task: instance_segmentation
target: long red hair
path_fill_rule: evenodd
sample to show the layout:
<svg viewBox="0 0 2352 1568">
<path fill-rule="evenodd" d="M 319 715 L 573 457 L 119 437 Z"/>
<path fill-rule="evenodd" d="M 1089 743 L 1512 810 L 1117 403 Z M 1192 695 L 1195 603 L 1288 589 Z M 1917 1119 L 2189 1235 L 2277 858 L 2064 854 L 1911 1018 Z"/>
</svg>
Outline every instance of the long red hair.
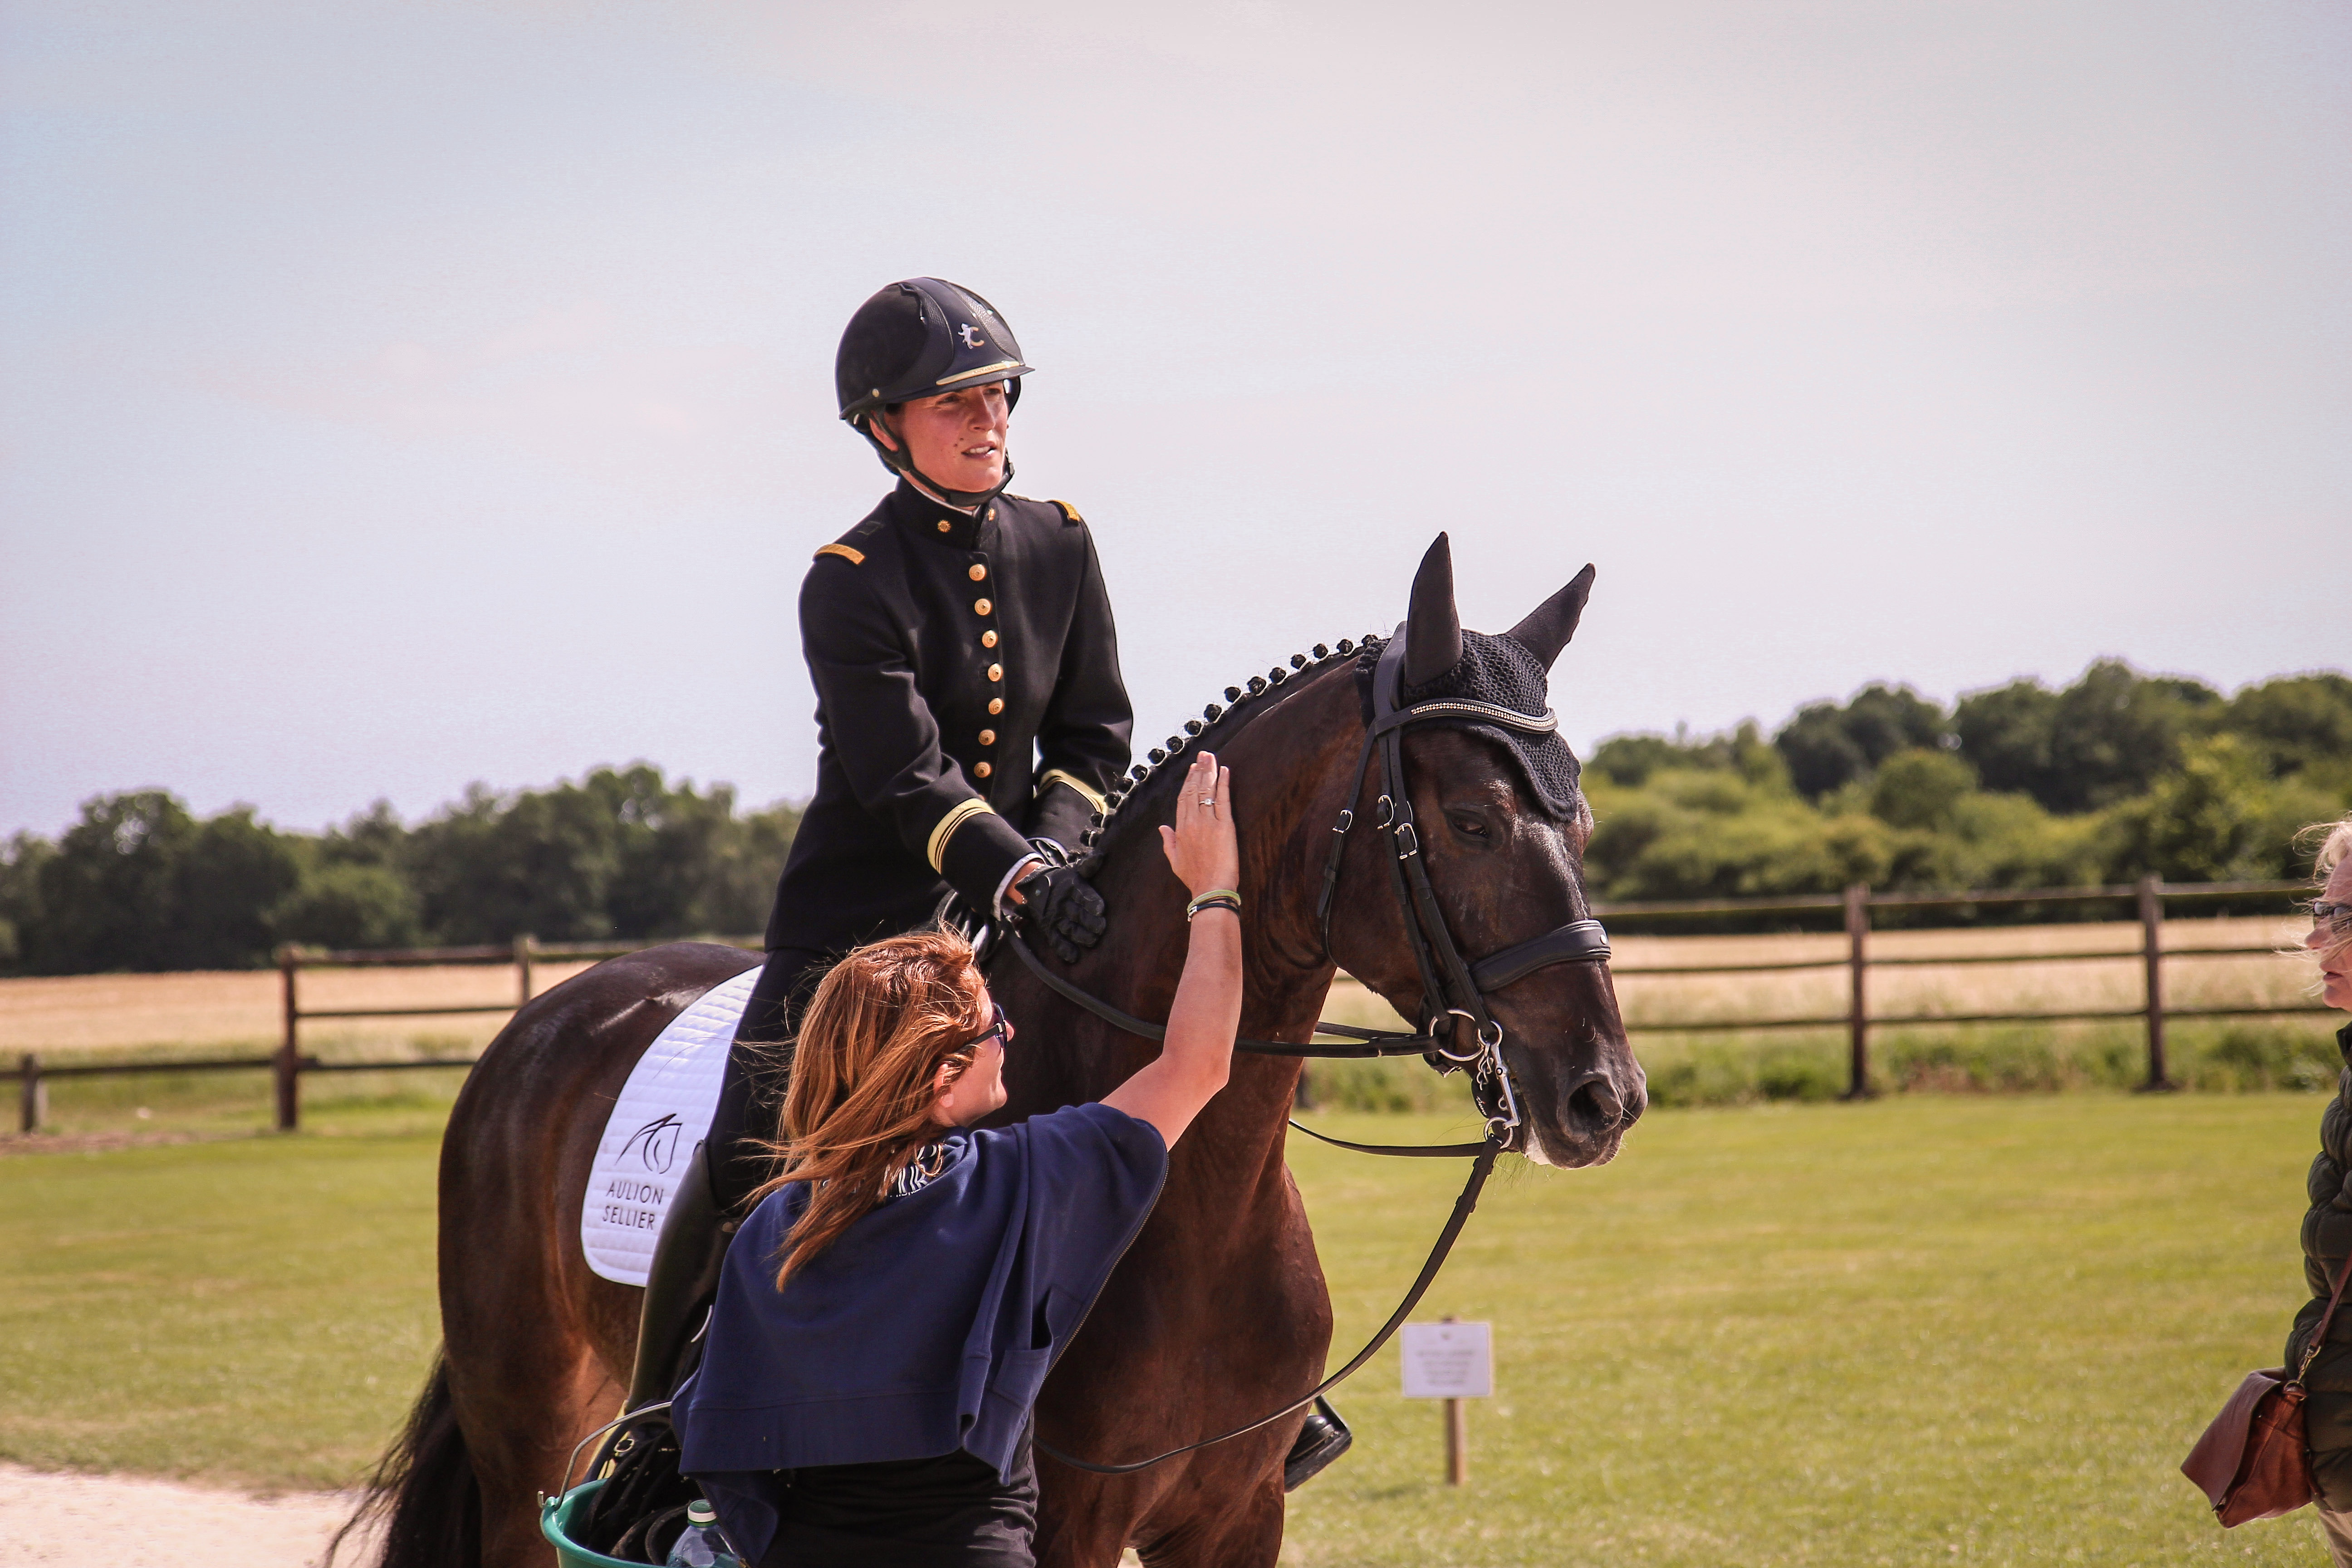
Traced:
<svg viewBox="0 0 2352 1568">
<path fill-rule="evenodd" d="M 796 1181 L 810 1184 L 809 1202 L 778 1254 L 776 1289 L 877 1205 L 908 1161 L 934 1134 L 939 1070 L 947 1064 L 952 1079 L 971 1065 L 992 1016 L 990 1001 L 968 942 L 953 931 L 928 930 L 883 940 L 855 950 L 831 970 L 818 987 L 801 1025 L 778 1141 L 771 1146 L 782 1165 L 754 1199 Z"/>
</svg>

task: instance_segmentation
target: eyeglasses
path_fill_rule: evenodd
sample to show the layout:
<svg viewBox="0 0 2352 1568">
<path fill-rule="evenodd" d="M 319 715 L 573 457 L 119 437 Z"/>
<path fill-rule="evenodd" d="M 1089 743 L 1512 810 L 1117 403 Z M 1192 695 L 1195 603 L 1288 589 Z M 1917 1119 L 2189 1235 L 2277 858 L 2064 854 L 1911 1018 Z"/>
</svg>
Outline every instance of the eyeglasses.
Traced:
<svg viewBox="0 0 2352 1568">
<path fill-rule="evenodd" d="M 990 1028 L 966 1044 L 965 1049 L 976 1049 L 992 1038 L 998 1041 L 1000 1048 L 1008 1048 L 1017 1031 L 1007 1017 L 1001 1005 L 992 1003 L 992 1021 Z"/>
<path fill-rule="evenodd" d="M 2340 942 L 2352 940 L 2352 904 L 2337 902 L 2317 901 L 2309 906 L 2315 930 L 2326 931 L 2331 940 Z"/>
</svg>

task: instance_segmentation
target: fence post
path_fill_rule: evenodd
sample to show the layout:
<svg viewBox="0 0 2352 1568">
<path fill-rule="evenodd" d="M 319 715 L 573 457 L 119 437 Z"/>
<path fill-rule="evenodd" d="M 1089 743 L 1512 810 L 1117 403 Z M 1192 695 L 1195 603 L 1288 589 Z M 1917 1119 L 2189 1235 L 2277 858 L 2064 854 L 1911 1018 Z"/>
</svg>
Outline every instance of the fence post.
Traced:
<svg viewBox="0 0 2352 1568">
<path fill-rule="evenodd" d="M 1844 921 L 1850 944 L 1850 1085 L 1845 1099 L 1859 1100 L 1870 1097 L 1868 1054 L 1868 1018 L 1865 984 L 1869 889 L 1865 883 L 1849 884 L 1844 894 Z"/>
<path fill-rule="evenodd" d="M 2153 872 L 2140 878 L 2137 888 L 2138 912 L 2143 930 L 2143 954 L 2145 973 L 2146 1021 L 2148 1067 L 2147 1081 L 2139 1087 L 2144 1091 L 2159 1091 L 2178 1088 L 2168 1077 L 2162 980 L 2162 934 L 2164 915 L 2159 879 Z"/>
<path fill-rule="evenodd" d="M 46 1118 L 47 1096 L 47 1085 L 41 1074 L 39 1055 L 28 1051 L 21 1057 L 21 1131 L 27 1135 L 40 1131 Z"/>
<path fill-rule="evenodd" d="M 299 948 L 289 942 L 278 949 L 282 999 L 282 1039 L 272 1066 L 276 1095 L 276 1128 L 281 1131 L 295 1131 L 299 1124 L 299 1018 L 298 992 Z"/>
<path fill-rule="evenodd" d="M 519 1006 L 527 1005 L 531 999 L 533 984 L 532 963 L 535 938 L 528 933 L 515 937 L 513 944 L 514 959 L 518 973 L 519 991 Z"/>
</svg>

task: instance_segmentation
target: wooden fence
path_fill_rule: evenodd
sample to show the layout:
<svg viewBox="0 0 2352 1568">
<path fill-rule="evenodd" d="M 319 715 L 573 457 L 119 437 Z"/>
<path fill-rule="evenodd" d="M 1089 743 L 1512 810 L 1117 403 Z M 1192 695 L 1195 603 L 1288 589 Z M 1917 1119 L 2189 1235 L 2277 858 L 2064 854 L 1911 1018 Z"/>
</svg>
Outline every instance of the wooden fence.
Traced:
<svg viewBox="0 0 2352 1568">
<path fill-rule="evenodd" d="M 2165 912 L 2170 902 L 2290 902 L 2311 895 L 2311 888 L 2300 882 L 2166 883 L 2150 875 L 2135 884 L 2095 889 L 1977 890 L 1948 893 L 1874 893 L 1863 885 L 1849 886 L 1843 894 L 1752 900 L 1627 903 L 1601 907 L 1603 917 L 1691 918 L 1842 912 L 1848 951 L 1841 957 L 1765 963 L 1646 965 L 1612 964 L 1619 976 L 1730 974 L 1843 968 L 1849 973 L 1846 1008 L 1840 1014 L 1820 1016 L 1746 1018 L 1649 1025 L 1643 1032 L 1668 1033 L 1834 1027 L 1847 1032 L 1849 1045 L 1848 1099 L 1868 1096 L 1870 1033 L 1878 1027 L 2023 1022 L 2060 1023 L 2134 1019 L 2144 1021 L 2147 1065 L 2142 1090 L 2175 1089 L 2166 1064 L 2166 1026 L 2168 1019 L 2280 1016 L 2326 1011 L 2323 1006 L 2172 1007 L 2164 999 L 2162 965 L 2166 959 L 2271 953 L 2272 944 L 2166 946 Z M 1874 1015 L 1868 1010 L 1868 971 L 1878 968 L 2109 962 L 2137 956 L 2142 961 L 2142 1001 L 2137 1007 L 2062 1012 L 1966 1014 Z M 1872 910 L 1949 910 L 2021 905 L 2121 905 L 2135 913 L 2143 931 L 2140 949 L 1874 957 L 1871 954 Z"/>
<path fill-rule="evenodd" d="M 2063 1023 L 2134 1018 L 2145 1021 L 2147 1065 L 2144 1090 L 2177 1088 L 2167 1072 L 2165 1032 L 2168 1019 L 2286 1015 L 2326 1010 L 2320 1006 L 2168 1007 L 2164 1000 L 2162 964 L 2166 959 L 2264 953 L 2269 945 L 2166 946 L 2166 906 L 2174 903 L 2270 903 L 2283 910 L 2312 890 L 2298 881 L 2168 885 L 2150 876 L 2133 885 L 2091 889 L 2003 889 L 1937 893 L 1875 893 L 1859 884 L 1835 894 L 1754 899 L 1604 904 L 1595 910 L 1602 918 L 1637 918 L 1643 921 L 1842 913 L 1848 943 L 1843 956 L 1781 962 L 1612 966 L 1618 976 L 1717 975 L 1844 969 L 1849 976 L 1845 1011 L 1822 1016 L 1738 1018 L 1647 1026 L 1643 1032 L 1670 1033 L 1808 1028 L 1844 1029 L 1849 1037 L 1849 1099 L 1869 1094 L 1870 1032 L 1878 1027 L 2017 1022 Z M 279 951 L 283 1029 L 278 1049 L 270 1057 L 45 1066 L 34 1052 L 0 1076 L 20 1081 L 22 1130 L 37 1131 L 45 1117 L 47 1080 L 64 1078 L 269 1068 L 274 1081 L 277 1127 L 289 1131 L 299 1126 L 302 1074 L 471 1067 L 471 1058 L 328 1062 L 300 1050 L 299 1026 L 312 1020 L 433 1016 L 509 1012 L 530 997 L 536 963 L 603 959 L 642 949 L 645 943 L 541 943 L 526 935 L 507 946 L 328 952 L 289 947 Z M 1867 974 L 1874 968 L 2109 962 L 2135 956 L 2143 961 L 2143 1001 L 2137 1007 L 2070 1012 L 1893 1016 L 1869 1013 Z M 1876 957 L 1870 953 L 1873 910 L 1952 910 L 2017 905 L 2076 906 L 2105 903 L 2135 910 L 2143 933 L 2140 949 Z M 304 1009 L 299 1001 L 300 974 L 310 968 L 510 964 L 515 973 L 515 1002 L 442 1006 Z M 734 943 L 756 949 L 755 938 Z"/>
<path fill-rule="evenodd" d="M 466 1016 L 512 1012 L 533 995 L 533 971 L 537 963 L 602 960 L 642 950 L 652 942 L 543 942 L 525 935 L 509 944 L 419 949 L 330 951 L 289 945 L 278 949 L 281 1031 L 279 1047 L 269 1056 L 188 1060 L 45 1065 L 37 1053 L 24 1053 L 15 1068 L 0 1069 L 0 1079 L 16 1079 L 20 1087 L 20 1128 L 26 1132 L 37 1131 L 46 1117 L 47 1080 L 70 1078 L 268 1068 L 272 1073 L 277 1128 L 290 1131 L 300 1124 L 300 1077 L 306 1073 L 378 1072 L 472 1067 L 476 1058 L 328 1061 L 301 1050 L 300 1026 L 309 1021 Z M 304 1008 L 300 1000 L 300 976 L 307 969 L 468 966 L 511 966 L 515 975 L 515 1001 L 382 1008 Z M 758 938 L 729 939 L 731 945 L 758 949 Z"/>
</svg>

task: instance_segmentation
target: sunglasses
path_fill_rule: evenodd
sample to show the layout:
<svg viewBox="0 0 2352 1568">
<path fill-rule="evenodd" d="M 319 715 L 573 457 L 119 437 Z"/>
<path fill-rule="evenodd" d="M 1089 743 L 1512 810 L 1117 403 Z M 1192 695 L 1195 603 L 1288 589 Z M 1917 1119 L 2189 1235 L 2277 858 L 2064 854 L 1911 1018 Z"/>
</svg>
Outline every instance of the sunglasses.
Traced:
<svg viewBox="0 0 2352 1568">
<path fill-rule="evenodd" d="M 967 1043 L 963 1049 L 976 1049 L 992 1039 L 996 1039 L 1001 1049 L 1008 1048 L 1017 1032 L 1004 1013 L 1001 1005 L 992 1003 L 992 1019 L 991 1027 Z"/>
<path fill-rule="evenodd" d="M 2316 901 L 2309 907 L 2315 929 L 2326 931 L 2331 938 L 2338 941 L 2352 940 L 2352 904 L 2338 902 Z"/>
</svg>

